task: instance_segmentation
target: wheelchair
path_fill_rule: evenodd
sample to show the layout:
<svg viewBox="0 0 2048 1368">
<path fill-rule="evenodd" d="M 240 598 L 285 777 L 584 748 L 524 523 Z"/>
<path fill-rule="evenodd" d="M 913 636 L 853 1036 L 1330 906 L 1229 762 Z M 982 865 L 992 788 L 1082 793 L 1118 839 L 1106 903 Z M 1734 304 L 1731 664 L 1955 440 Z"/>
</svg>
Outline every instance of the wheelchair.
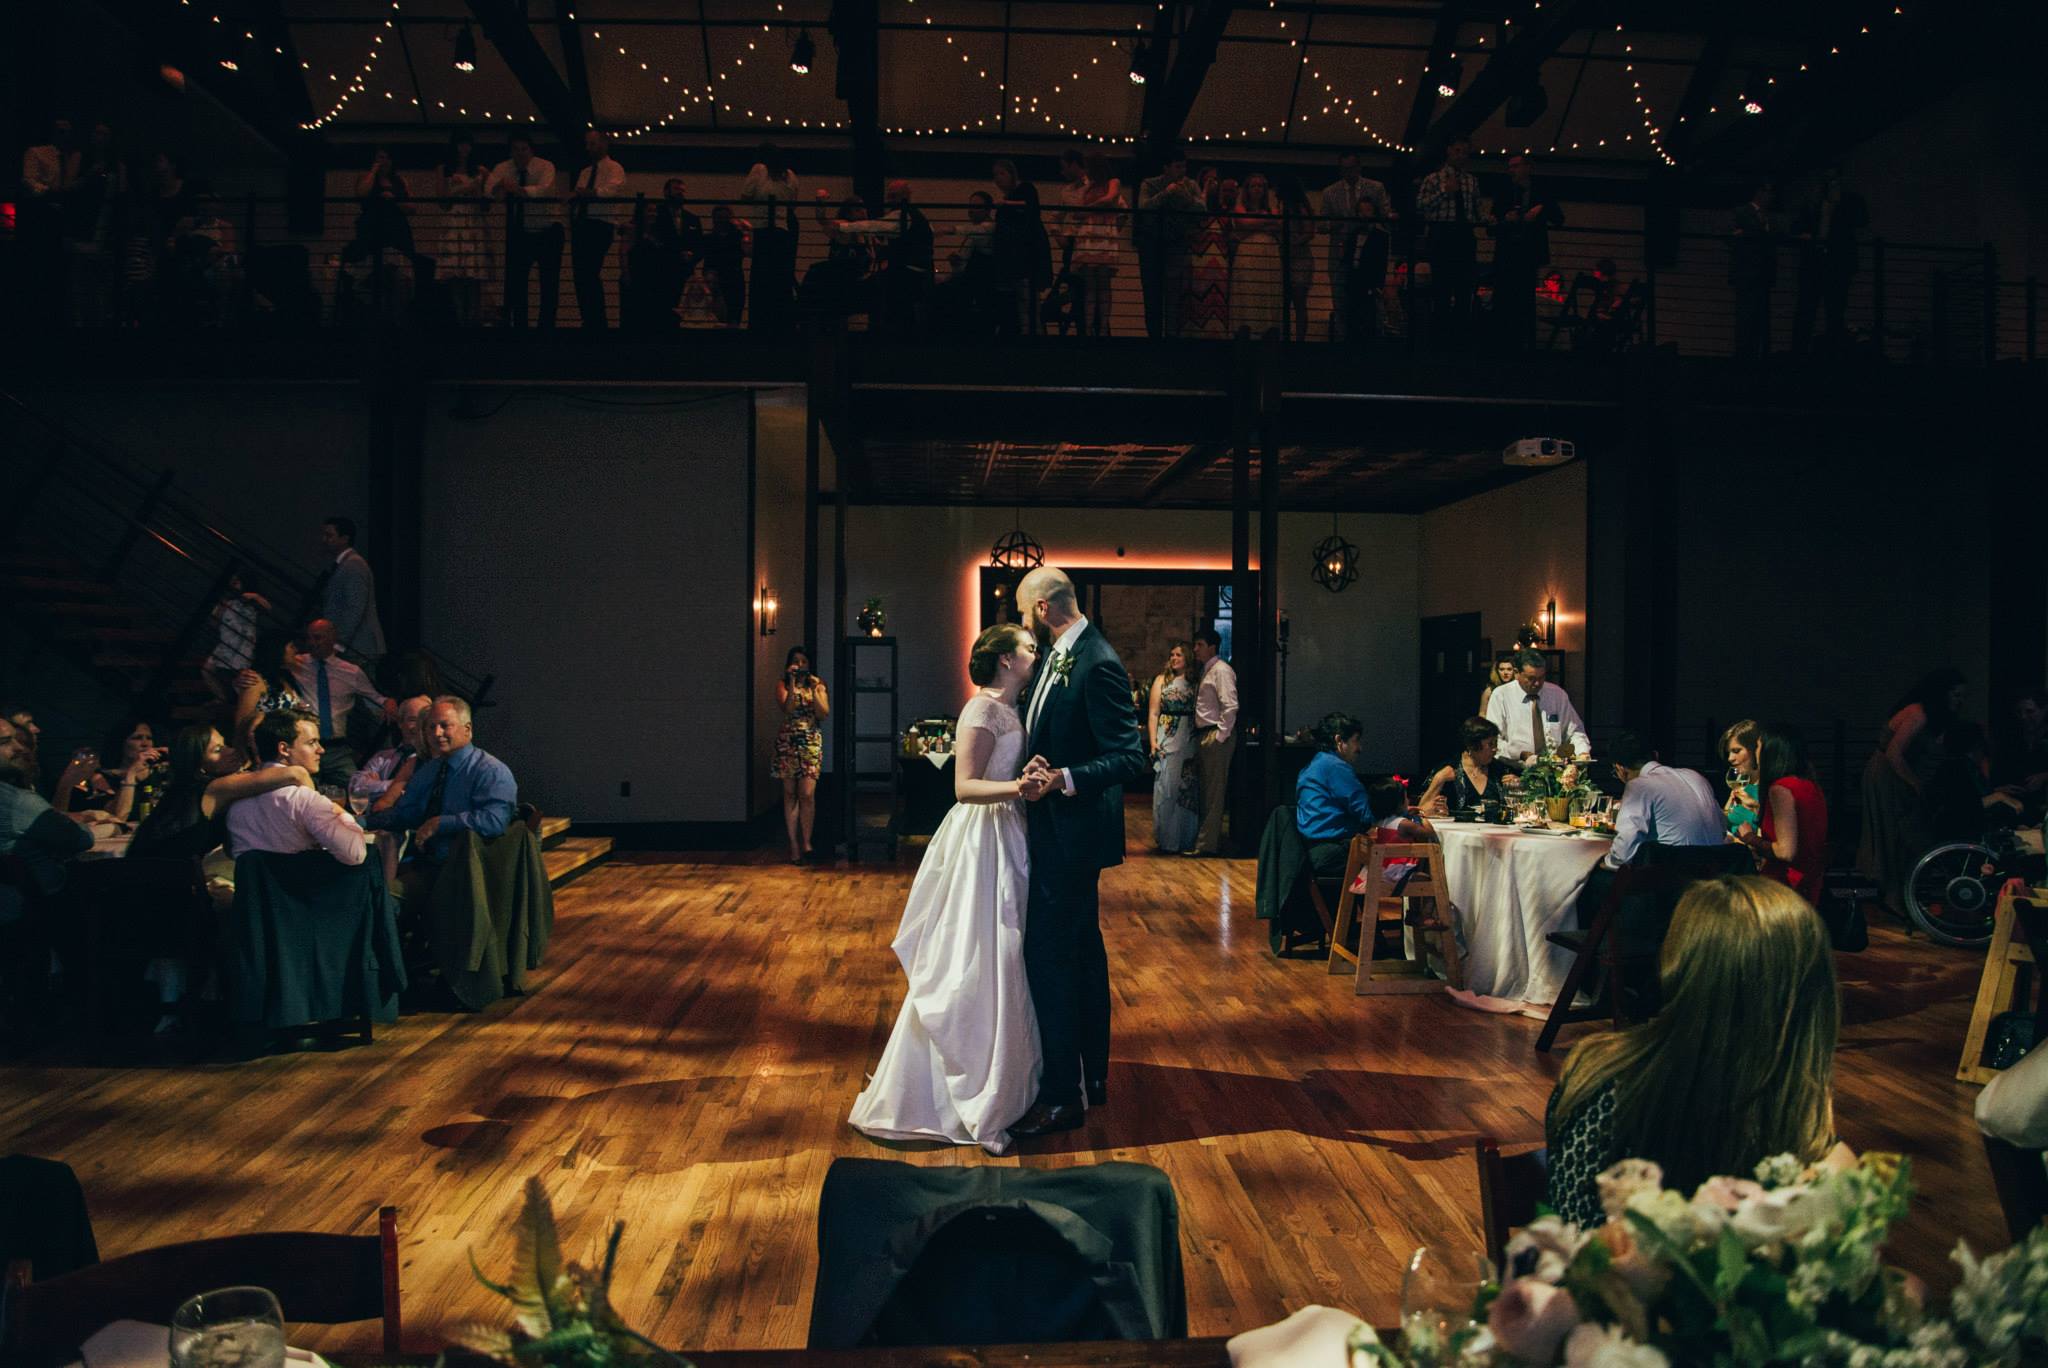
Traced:
<svg viewBox="0 0 2048 1368">
<path fill-rule="evenodd" d="M 2039 884 L 2043 876 L 2043 860 L 2023 850 L 2015 833 L 2008 829 L 1988 831 L 1981 839 L 1945 842 L 1926 852 L 1916 863 L 1903 888 L 1903 900 L 1910 922 L 1939 944 L 1967 948 L 1985 948 L 1993 937 L 1995 908 L 2000 889 L 2012 878 L 2024 879 L 2031 886 Z"/>
</svg>

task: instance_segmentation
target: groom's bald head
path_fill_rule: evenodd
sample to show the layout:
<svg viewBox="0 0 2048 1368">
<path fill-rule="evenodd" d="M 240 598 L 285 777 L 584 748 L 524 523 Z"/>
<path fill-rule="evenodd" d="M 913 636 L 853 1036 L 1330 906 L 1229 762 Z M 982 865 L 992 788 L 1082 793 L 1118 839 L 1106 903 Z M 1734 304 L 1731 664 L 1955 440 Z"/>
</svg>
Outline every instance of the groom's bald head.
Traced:
<svg viewBox="0 0 2048 1368">
<path fill-rule="evenodd" d="M 1078 616 L 1075 587 L 1066 573 L 1056 567 L 1043 565 L 1028 573 L 1018 587 L 1016 598 L 1026 624 L 1043 642 L 1049 642 Z"/>
</svg>

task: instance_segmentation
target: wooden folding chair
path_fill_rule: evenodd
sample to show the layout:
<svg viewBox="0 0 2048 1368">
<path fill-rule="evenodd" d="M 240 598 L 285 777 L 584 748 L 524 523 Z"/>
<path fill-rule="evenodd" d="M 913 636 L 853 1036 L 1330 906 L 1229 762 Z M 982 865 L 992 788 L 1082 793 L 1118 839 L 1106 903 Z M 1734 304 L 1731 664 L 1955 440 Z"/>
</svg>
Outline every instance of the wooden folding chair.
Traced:
<svg viewBox="0 0 2048 1368">
<path fill-rule="evenodd" d="M 1629 865 L 1618 870 L 1590 928 L 1550 931 L 1547 942 L 1574 953 L 1573 962 L 1536 1042 L 1537 1052 L 1547 1054 L 1563 1025 L 1610 1017 L 1616 1029 L 1629 1023 L 1624 979 L 1646 963 L 1654 965 L 1662 944 L 1624 945 L 1615 925 L 1625 899 L 1645 894 L 1672 898 L 1692 877 L 1674 868 Z M 1599 999 L 1583 1009 L 1573 1004 L 1588 976 L 1596 966 L 1603 972 Z"/>
<path fill-rule="evenodd" d="M 1441 847 L 1431 843 L 1382 843 L 1367 832 L 1353 838 L 1331 937 L 1330 974 L 1339 974 L 1347 961 L 1355 970 L 1355 991 L 1359 996 L 1432 992 L 1449 985 L 1463 986 L 1462 966 L 1441 864 Z M 1373 951 L 1380 931 L 1390 929 L 1398 937 L 1404 927 L 1415 929 L 1422 957 L 1374 958 Z M 1386 880 L 1384 865 L 1389 859 L 1416 859 L 1418 866 L 1398 892 Z M 1427 967 L 1427 944 L 1433 937 L 1444 963 L 1444 979 L 1435 978 Z M 1360 939 L 1355 952 L 1346 943 L 1355 925 Z M 1357 911 L 1360 898 L 1371 911 L 1369 918 L 1361 918 Z M 1355 891 L 1361 869 L 1366 874 L 1364 893 Z M 1426 913 L 1414 904 L 1429 899 L 1431 908 Z"/>
<path fill-rule="evenodd" d="M 1509 1272 L 1505 1266 L 1505 1247 L 1514 1228 L 1528 1225 L 1537 1215 L 1537 1207 L 1547 1198 L 1547 1150 L 1541 1148 L 1512 1156 L 1503 1156 L 1497 1141 L 1481 1136 L 1475 1145 L 1482 1210 L 1482 1224 L 1488 1256 L 1505 1282 Z"/>
<path fill-rule="evenodd" d="M 384 1355 L 400 1354 L 401 1324 L 396 1207 L 384 1206 L 378 1211 L 379 1231 L 374 1237 L 305 1233 L 257 1233 L 182 1243 L 141 1251 L 38 1282 L 24 1259 L 8 1265 L 0 1336 L 0 1360 L 14 1368 L 37 1368 L 76 1360 L 81 1343 L 111 1321 L 127 1319 L 168 1325 L 179 1304 L 200 1293 L 227 1286 L 258 1285 L 275 1293 L 286 1322 L 323 1324 L 382 1319 Z"/>
</svg>

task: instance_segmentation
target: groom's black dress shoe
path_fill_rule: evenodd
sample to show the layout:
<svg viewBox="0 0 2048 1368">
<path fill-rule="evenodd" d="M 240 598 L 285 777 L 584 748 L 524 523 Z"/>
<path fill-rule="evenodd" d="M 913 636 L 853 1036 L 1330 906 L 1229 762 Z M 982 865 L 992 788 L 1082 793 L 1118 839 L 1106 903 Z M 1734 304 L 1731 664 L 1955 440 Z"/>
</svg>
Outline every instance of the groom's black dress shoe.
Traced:
<svg viewBox="0 0 2048 1368">
<path fill-rule="evenodd" d="M 1085 1090 L 1087 1105 L 1091 1108 L 1099 1108 L 1107 1105 L 1107 1094 L 1106 1079 L 1088 1080 L 1085 1085 Z"/>
<path fill-rule="evenodd" d="M 1036 1105 L 1008 1128 L 1012 1138 L 1031 1139 L 1080 1128 L 1085 1120 L 1083 1106 L 1077 1101 L 1069 1104 Z"/>
</svg>

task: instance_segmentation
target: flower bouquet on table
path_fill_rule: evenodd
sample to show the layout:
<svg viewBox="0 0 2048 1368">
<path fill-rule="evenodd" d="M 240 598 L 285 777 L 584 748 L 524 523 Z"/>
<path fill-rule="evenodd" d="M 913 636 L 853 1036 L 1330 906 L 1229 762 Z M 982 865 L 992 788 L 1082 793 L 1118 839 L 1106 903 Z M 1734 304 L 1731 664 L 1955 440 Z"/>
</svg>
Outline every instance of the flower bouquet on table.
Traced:
<svg viewBox="0 0 2048 1368">
<path fill-rule="evenodd" d="M 1789 1155 L 1764 1161 L 1752 1178 L 1712 1177 L 1690 1196 L 1664 1187 L 1657 1164 L 1623 1160 L 1597 1179 L 1608 1221 L 1590 1232 L 1545 1213 L 1508 1242 L 1505 1283 L 1481 1290 L 1470 1325 L 1439 1342 L 1405 1342 L 1399 1355 L 1361 1325 L 1348 1345 L 1352 1364 L 1567 1365 L 1571 1368 L 1662 1368 L 1666 1365 L 1838 1364 L 1872 1368 L 1956 1368 L 2036 1362 L 2048 1334 L 2048 1226 L 2002 1254 L 1980 1260 L 1960 1241 L 1953 1256 L 1964 1272 L 1945 1315 L 1928 1311 L 1918 1282 L 1880 1262 L 1883 1241 L 1912 1198 L 1909 1164 L 1896 1155 L 1868 1154 L 1853 1169 L 1803 1168 Z"/>
<path fill-rule="evenodd" d="M 457 1327 L 451 1338 L 462 1348 L 516 1368 L 606 1368 L 610 1365 L 637 1365 L 646 1368 L 691 1368 L 690 1361 L 664 1350 L 625 1325 L 609 1301 L 609 1288 L 624 1227 L 614 1223 L 596 1268 L 564 1260 L 549 1200 L 538 1178 L 528 1178 L 522 1212 L 516 1230 L 515 1264 L 504 1285 L 485 1277 L 471 1256 L 472 1271 L 483 1285 L 512 1303 L 516 1311 L 509 1329 L 471 1323 Z"/>
<path fill-rule="evenodd" d="M 1577 758 L 1552 752 L 1527 759 L 1521 772 L 1519 790 L 1521 801 L 1542 803 L 1549 821 L 1564 822 L 1574 806 L 1587 807 L 1601 795 L 1593 780 L 1593 767 L 1590 757 Z"/>
</svg>

